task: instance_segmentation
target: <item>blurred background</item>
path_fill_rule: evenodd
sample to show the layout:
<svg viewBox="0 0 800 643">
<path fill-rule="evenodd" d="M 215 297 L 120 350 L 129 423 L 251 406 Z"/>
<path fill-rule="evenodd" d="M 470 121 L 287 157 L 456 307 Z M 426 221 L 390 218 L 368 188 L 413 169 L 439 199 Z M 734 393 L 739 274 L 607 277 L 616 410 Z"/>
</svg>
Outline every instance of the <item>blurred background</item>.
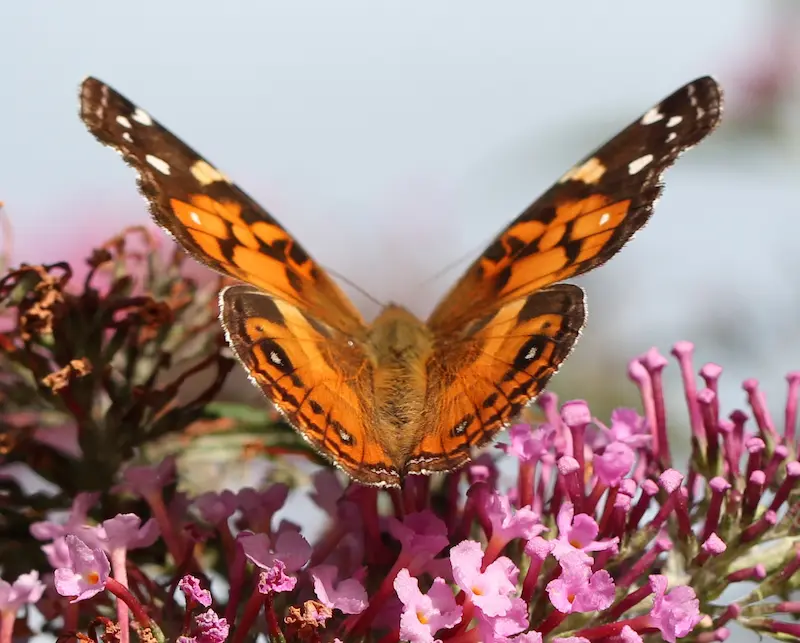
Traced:
<svg viewBox="0 0 800 643">
<path fill-rule="evenodd" d="M 711 360 L 724 366 L 721 407 L 726 411 L 743 403 L 742 378 L 758 377 L 780 423 L 787 371 L 800 367 L 798 273 L 800 238 L 800 4 L 792 0 L 674 0 L 670 2 L 538 3 L 516 0 L 499 5 L 476 1 L 393 3 L 362 0 L 272 2 L 186 0 L 119 2 L 41 0 L 0 6 L 2 73 L 0 77 L 0 195 L 13 230 L 2 242 L 13 247 L 13 263 L 76 259 L 124 226 L 149 220 L 129 168 L 86 133 L 77 116 L 77 85 L 86 74 L 98 76 L 138 103 L 226 172 L 274 214 L 325 265 L 383 301 L 398 301 L 423 316 L 494 235 L 573 163 L 676 88 L 698 76 L 712 73 L 726 89 L 726 111 L 721 128 L 667 173 L 667 188 L 651 222 L 613 262 L 579 282 L 588 290 L 590 321 L 578 349 L 552 385 L 561 396 L 586 398 L 601 419 L 619 403 L 636 404 L 637 397 L 625 374 L 626 361 L 655 345 L 665 353 L 676 340 L 689 339 L 698 344 L 697 366 Z M 686 425 L 675 365 L 665 376 L 676 426 Z M 378 307 L 348 288 L 369 318 Z"/>
</svg>

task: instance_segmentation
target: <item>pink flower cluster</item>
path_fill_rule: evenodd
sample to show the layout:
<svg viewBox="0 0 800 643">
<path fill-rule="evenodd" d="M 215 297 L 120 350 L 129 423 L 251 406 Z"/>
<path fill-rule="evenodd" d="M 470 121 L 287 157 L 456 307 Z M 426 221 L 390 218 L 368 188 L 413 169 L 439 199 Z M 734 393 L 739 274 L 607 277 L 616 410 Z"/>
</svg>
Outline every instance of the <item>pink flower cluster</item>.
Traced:
<svg viewBox="0 0 800 643">
<path fill-rule="evenodd" d="M 661 375 L 667 361 L 654 350 L 630 363 L 629 374 L 640 390 L 644 413 L 618 408 L 607 425 L 592 416 L 586 403 L 574 400 L 559 407 L 555 395 L 543 394 L 538 402 L 546 420 L 541 425 L 513 425 L 500 459 L 516 468 L 516 480 L 506 489 L 496 460 L 485 454 L 471 465 L 440 480 L 412 476 L 398 492 L 344 485 L 335 473 L 324 469 L 315 475 L 311 497 L 329 516 L 321 535 L 309 543 L 298 524 L 273 519 L 289 497 L 286 485 L 206 494 L 189 501 L 177 493 L 168 502 L 165 490 L 175 477 L 171 459 L 156 467 L 129 469 L 117 491 L 142 497 L 151 509 L 149 521 L 127 513 L 93 525 L 86 517 L 97 496 L 79 495 L 66 522 L 40 522 L 32 528 L 54 569 L 53 587 L 77 606 L 105 591 L 116 596 L 123 643 L 128 641 L 129 610 L 138 628 L 148 627 L 157 640 L 180 638 L 182 643 L 236 643 L 261 630 L 277 641 L 407 641 L 411 643 L 541 643 L 673 641 L 691 635 L 699 642 L 723 641 L 730 634 L 725 624 L 736 618 L 757 632 L 800 637 L 798 626 L 771 617 L 778 612 L 800 615 L 800 604 L 762 600 L 798 587 L 800 500 L 795 436 L 800 374 L 790 375 L 784 430 L 777 430 L 755 381 L 743 384 L 753 421 L 740 409 L 723 418 L 717 396 L 721 368 L 708 364 L 699 371 L 705 387 L 698 390 L 689 343 L 679 343 L 673 351 L 680 365 L 693 443 L 692 457 L 685 474 L 673 467 Z M 129 552 L 160 544 L 169 552 L 174 578 L 166 587 L 183 599 L 184 616 L 177 625 L 159 616 L 140 580 L 128 582 Z M 14 586 L 0 585 L 5 613 L 40 598 L 43 587 L 36 578 L 20 579 Z M 217 551 L 227 588 L 214 599 L 202 551 Z M 741 601 L 723 605 L 718 600 L 724 588 L 746 580 L 758 588 Z"/>
</svg>

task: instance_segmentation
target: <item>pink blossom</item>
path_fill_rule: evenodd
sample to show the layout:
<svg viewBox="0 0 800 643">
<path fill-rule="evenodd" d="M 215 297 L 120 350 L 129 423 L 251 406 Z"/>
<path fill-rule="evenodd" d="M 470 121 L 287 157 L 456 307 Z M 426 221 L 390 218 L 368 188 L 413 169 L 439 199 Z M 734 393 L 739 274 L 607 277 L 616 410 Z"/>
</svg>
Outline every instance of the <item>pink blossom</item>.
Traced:
<svg viewBox="0 0 800 643">
<path fill-rule="evenodd" d="M 296 571 L 303 567 L 310 558 L 311 548 L 308 542 L 298 533 L 294 531 L 285 531 L 277 535 L 274 541 L 265 533 L 240 532 L 237 539 L 243 548 L 246 557 L 252 562 L 263 569 L 271 568 L 278 558 L 285 566 L 288 571 Z"/>
<path fill-rule="evenodd" d="M 30 529 L 31 534 L 38 540 L 56 540 L 70 534 L 75 534 L 76 530 L 86 525 L 88 510 L 95 505 L 100 497 L 100 493 L 91 493 L 81 492 L 76 495 L 66 521 L 62 524 L 51 521 L 41 521 L 32 523 Z"/>
<path fill-rule="evenodd" d="M 32 571 L 21 575 L 11 584 L 4 580 L 0 579 L 0 613 L 15 615 L 23 605 L 36 603 L 41 597 L 46 586 L 39 580 L 39 575 L 38 571 Z"/>
<path fill-rule="evenodd" d="M 699 602 L 693 589 L 687 586 L 677 586 L 667 593 L 668 580 L 666 576 L 660 575 L 652 575 L 649 577 L 651 587 L 654 593 L 653 606 L 650 615 L 653 625 L 660 630 L 665 641 L 672 643 L 690 633 L 700 621 L 702 617 L 699 611 Z"/>
<path fill-rule="evenodd" d="M 263 594 L 276 593 L 292 591 L 298 582 L 296 578 L 285 574 L 286 566 L 281 559 L 275 559 L 271 565 L 263 568 L 259 576 L 258 591 Z"/>
<path fill-rule="evenodd" d="M 93 547 L 100 547 L 109 554 L 115 550 L 126 550 L 150 547 L 156 541 L 159 535 L 159 529 L 155 520 L 151 518 L 142 526 L 140 517 L 132 513 L 119 514 L 113 518 L 106 520 L 100 525 L 93 527 L 85 526 L 77 531 L 77 535 L 86 543 Z"/>
<path fill-rule="evenodd" d="M 193 503 L 203 519 L 212 525 L 216 525 L 225 521 L 234 514 L 239 505 L 238 496 L 231 491 L 226 489 L 221 492 L 210 492 L 204 493 L 194 498 Z"/>
<path fill-rule="evenodd" d="M 129 492 L 144 498 L 149 498 L 160 493 L 163 488 L 174 481 L 176 472 L 175 457 L 171 456 L 163 459 L 158 465 L 128 466 L 122 473 L 122 482 L 111 489 L 116 492 Z"/>
<path fill-rule="evenodd" d="M 635 453 L 630 447 L 622 442 L 617 441 L 610 444 L 606 447 L 601 455 L 595 455 L 593 462 L 595 474 L 600 482 L 608 486 L 615 486 L 621 483 L 622 478 L 628 475 L 635 461 Z"/>
<path fill-rule="evenodd" d="M 609 549 L 616 554 L 618 538 L 601 541 L 596 541 L 599 532 L 599 528 L 595 520 L 587 514 L 574 515 L 574 505 L 570 502 L 563 502 L 557 517 L 557 524 L 559 532 L 558 538 L 553 543 L 552 553 L 559 560 L 571 552 L 578 552 L 582 554 L 585 561 L 590 563 L 594 560 L 587 553 Z"/>
<path fill-rule="evenodd" d="M 70 597 L 75 597 L 71 602 L 73 603 L 93 597 L 104 589 L 105 584 L 110 572 L 110 563 L 104 552 L 99 548 L 92 549 L 79 538 L 73 535 L 67 535 L 66 542 L 70 556 L 70 566 L 61 568 L 55 570 L 55 587 L 60 595 Z"/>
<path fill-rule="evenodd" d="M 229 632 L 229 626 L 225 618 L 221 618 L 212 610 L 210 609 L 205 612 L 195 617 L 195 625 L 193 629 L 193 638 L 196 643 L 222 643 L 227 639 Z"/>
<path fill-rule="evenodd" d="M 601 430 L 590 443 L 594 449 L 614 442 L 621 442 L 634 449 L 644 448 L 651 444 L 652 440 L 645 418 L 639 415 L 635 409 L 619 407 L 611 412 L 611 427 L 607 427 L 595 418 L 592 423 Z"/>
<path fill-rule="evenodd" d="M 590 566 L 586 561 L 584 552 L 569 552 L 560 561 L 562 572 L 560 577 L 548 583 L 546 590 L 554 607 L 562 613 L 599 611 L 608 608 L 613 602 L 615 589 L 613 581 L 609 573 L 604 570 L 593 573 Z"/>
<path fill-rule="evenodd" d="M 184 594 L 190 607 L 194 604 L 198 604 L 208 608 L 212 602 L 212 597 L 209 591 L 201 587 L 199 579 L 191 575 L 185 575 L 179 582 L 178 587 Z"/>
<path fill-rule="evenodd" d="M 591 641 L 584 637 L 576 636 L 574 637 L 561 637 L 553 639 L 553 643 L 591 643 Z"/>
<path fill-rule="evenodd" d="M 400 638 L 411 643 L 434 643 L 436 631 L 454 626 L 461 621 L 462 608 L 456 604 L 452 591 L 442 578 L 437 577 L 427 594 L 421 593 L 417 579 L 411 576 L 407 569 L 401 569 L 394 581 L 394 587 L 398 597 L 404 606 L 400 619 Z"/>
<path fill-rule="evenodd" d="M 536 640 L 535 638 L 520 638 L 519 634 L 529 627 L 528 616 L 528 606 L 522 598 L 514 597 L 511 601 L 511 607 L 505 614 L 492 617 L 481 614 L 478 620 L 478 628 L 481 634 L 481 640 L 485 643 L 505 643 L 509 641 L 523 641 Z M 537 641 L 541 642 L 541 634 Z"/>
<path fill-rule="evenodd" d="M 402 521 L 390 516 L 388 522 L 388 529 L 390 534 L 401 543 L 402 549 L 400 556 L 405 562 L 407 567 L 412 574 L 417 572 L 447 546 L 449 542 L 445 523 L 430 510 L 426 510 L 419 512 L 407 514 Z"/>
<path fill-rule="evenodd" d="M 540 522 L 538 514 L 528 506 L 515 510 L 511 505 L 508 496 L 494 492 L 488 496 L 484 509 L 487 517 L 492 526 L 491 537 L 505 543 L 517 538 L 528 540 L 538 535 L 547 529 Z"/>
<path fill-rule="evenodd" d="M 619 636 L 621 640 L 621 643 L 643 643 L 642 637 L 634 630 L 629 626 L 625 625 L 621 631 Z"/>
<path fill-rule="evenodd" d="M 362 583 L 355 578 L 345 579 L 335 583 L 338 570 L 334 565 L 320 565 L 309 570 L 314 586 L 315 592 L 320 602 L 332 609 L 337 609 L 346 614 L 359 614 L 365 609 L 368 603 L 367 593 Z"/>
<path fill-rule="evenodd" d="M 555 437 L 555 429 L 548 424 L 543 424 L 533 430 L 529 424 L 514 424 L 509 429 L 510 444 L 497 445 L 505 452 L 513 455 L 522 463 L 542 461 L 553 462 L 551 451 Z"/>
<path fill-rule="evenodd" d="M 248 487 L 240 490 L 237 495 L 238 502 L 241 509 L 245 525 L 253 531 L 271 533 L 271 523 L 272 517 L 285 503 L 288 497 L 289 489 L 286 484 L 273 484 L 269 488 L 259 491 Z"/>
<path fill-rule="evenodd" d="M 486 617 L 504 616 L 513 608 L 511 596 L 516 590 L 516 584 L 519 571 L 508 557 L 499 557 L 482 572 L 481 568 L 484 554 L 479 543 L 475 541 L 465 540 L 451 549 L 450 558 L 455 581 Z"/>
</svg>

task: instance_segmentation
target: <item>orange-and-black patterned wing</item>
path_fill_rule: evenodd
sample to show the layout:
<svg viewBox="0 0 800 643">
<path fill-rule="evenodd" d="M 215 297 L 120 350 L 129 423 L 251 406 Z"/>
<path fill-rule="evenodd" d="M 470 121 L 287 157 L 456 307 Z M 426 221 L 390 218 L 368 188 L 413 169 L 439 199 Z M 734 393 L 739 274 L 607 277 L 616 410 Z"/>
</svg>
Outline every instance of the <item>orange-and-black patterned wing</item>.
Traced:
<svg viewBox="0 0 800 643">
<path fill-rule="evenodd" d="M 633 234 L 646 223 L 662 188 L 661 175 L 681 153 L 703 139 L 718 123 L 722 109 L 720 88 L 713 79 L 706 77 L 695 80 L 673 93 L 567 172 L 563 177 L 503 231 L 431 314 L 428 322 L 437 339 L 437 349 L 429 365 L 430 381 L 424 437 L 405 465 L 409 474 L 453 469 L 470 459 L 470 448 L 486 443 L 526 405 L 536 397 L 572 349 L 585 321 L 585 309 L 582 290 L 576 286 L 552 284 L 595 268 L 616 254 Z"/>
<path fill-rule="evenodd" d="M 227 287 L 220 295 L 221 317 L 229 343 L 251 378 L 312 446 L 360 483 L 382 486 L 399 486 L 400 474 L 384 449 L 377 433 L 373 365 L 360 344 L 352 341 L 350 337 L 296 306 L 246 285 Z"/>
<path fill-rule="evenodd" d="M 429 381 L 421 441 L 406 463 L 406 473 L 421 474 L 454 469 L 469 461 L 472 447 L 479 447 L 488 442 L 539 394 L 571 351 L 579 336 L 585 321 L 584 295 L 581 288 L 566 283 L 544 288 L 523 298 L 516 299 L 470 324 L 461 334 L 440 342 L 428 365 Z"/>
<path fill-rule="evenodd" d="M 457 332 L 471 320 L 485 315 L 512 300 L 521 298 L 543 287 L 586 272 L 602 264 L 612 257 L 650 217 L 654 202 L 662 191 L 661 175 L 682 152 L 695 145 L 713 130 L 720 118 L 722 106 L 721 89 L 711 77 L 702 77 L 678 89 L 572 168 L 504 230 L 475 262 L 434 311 L 427 322 L 433 330 L 442 333 Z"/>
<path fill-rule="evenodd" d="M 362 333 L 363 323 L 360 314 L 326 273 L 272 216 L 219 171 L 142 109 L 101 81 L 90 77 L 82 83 L 80 97 L 80 116 L 92 134 L 103 143 L 115 148 L 139 174 L 139 188 L 149 203 L 152 217 L 196 259 L 219 272 L 252 284 L 266 292 L 303 308 L 339 330 L 356 335 Z"/>
</svg>

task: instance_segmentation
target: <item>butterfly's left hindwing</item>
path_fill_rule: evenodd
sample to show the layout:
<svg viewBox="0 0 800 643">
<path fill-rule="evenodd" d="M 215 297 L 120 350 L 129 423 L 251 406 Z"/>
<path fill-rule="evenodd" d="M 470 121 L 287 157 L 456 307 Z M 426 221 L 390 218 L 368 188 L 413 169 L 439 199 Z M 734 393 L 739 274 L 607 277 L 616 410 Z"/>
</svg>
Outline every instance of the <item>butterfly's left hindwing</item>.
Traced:
<svg viewBox="0 0 800 643">
<path fill-rule="evenodd" d="M 361 334 L 363 325 L 360 315 L 337 286 L 289 233 L 265 210 L 212 165 L 143 110 L 101 81 L 90 77 L 81 84 L 80 115 L 90 132 L 99 140 L 117 150 L 138 173 L 140 190 L 149 202 L 151 213 L 157 223 L 172 235 L 194 258 L 219 272 L 252 284 L 269 293 L 307 309 L 341 330 Z"/>
</svg>

